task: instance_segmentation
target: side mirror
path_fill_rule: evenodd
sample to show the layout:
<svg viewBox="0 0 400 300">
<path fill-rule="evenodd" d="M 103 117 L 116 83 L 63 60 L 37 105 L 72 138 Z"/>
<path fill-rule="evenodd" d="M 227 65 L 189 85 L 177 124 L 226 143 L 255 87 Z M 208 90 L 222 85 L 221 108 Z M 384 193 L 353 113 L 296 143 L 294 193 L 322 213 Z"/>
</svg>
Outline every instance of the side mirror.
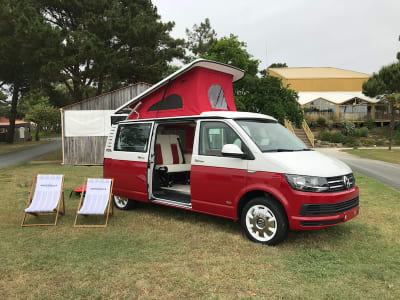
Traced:
<svg viewBox="0 0 400 300">
<path fill-rule="evenodd" d="M 221 152 L 223 156 L 228 157 L 241 158 L 245 158 L 246 156 L 246 155 L 237 145 L 233 144 L 225 144 L 223 147 Z"/>
</svg>

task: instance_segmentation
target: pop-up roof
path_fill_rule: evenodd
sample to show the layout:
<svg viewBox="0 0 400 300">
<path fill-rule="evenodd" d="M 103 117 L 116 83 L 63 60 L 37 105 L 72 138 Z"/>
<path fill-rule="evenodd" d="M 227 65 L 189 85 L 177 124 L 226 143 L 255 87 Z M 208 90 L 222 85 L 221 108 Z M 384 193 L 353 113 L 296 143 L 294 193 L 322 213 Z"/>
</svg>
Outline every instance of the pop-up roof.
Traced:
<svg viewBox="0 0 400 300">
<path fill-rule="evenodd" d="M 202 59 L 198 59 L 187 65 L 164 79 L 116 110 L 115 114 L 130 113 L 128 119 L 139 119 L 192 115 L 198 115 L 205 111 L 236 111 L 234 100 L 232 83 L 244 77 L 244 71 L 235 67 L 212 61 Z"/>
</svg>

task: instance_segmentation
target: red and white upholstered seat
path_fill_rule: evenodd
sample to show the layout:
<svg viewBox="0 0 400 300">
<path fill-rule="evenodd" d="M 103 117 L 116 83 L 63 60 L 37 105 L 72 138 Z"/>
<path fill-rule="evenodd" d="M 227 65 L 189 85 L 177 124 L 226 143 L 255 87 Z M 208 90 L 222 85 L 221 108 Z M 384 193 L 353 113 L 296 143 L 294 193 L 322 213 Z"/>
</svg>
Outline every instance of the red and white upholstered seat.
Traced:
<svg viewBox="0 0 400 300">
<path fill-rule="evenodd" d="M 158 135 L 157 137 L 155 150 L 156 154 L 156 169 L 159 169 L 161 167 L 168 167 L 168 173 L 181 172 L 190 171 L 190 163 L 184 163 L 184 158 L 181 147 L 180 147 L 177 135 Z"/>
</svg>

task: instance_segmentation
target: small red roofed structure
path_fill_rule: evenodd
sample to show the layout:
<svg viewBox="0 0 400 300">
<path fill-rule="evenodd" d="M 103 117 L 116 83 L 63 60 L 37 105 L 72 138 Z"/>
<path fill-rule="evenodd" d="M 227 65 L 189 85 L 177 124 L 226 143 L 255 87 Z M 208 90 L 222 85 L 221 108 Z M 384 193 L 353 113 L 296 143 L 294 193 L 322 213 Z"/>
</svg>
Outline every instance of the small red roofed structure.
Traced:
<svg viewBox="0 0 400 300">
<path fill-rule="evenodd" d="M 15 128 L 14 141 L 22 141 L 29 140 L 31 137 L 30 131 L 31 131 L 30 123 L 31 122 L 23 120 L 17 119 L 15 121 Z M 0 142 L 3 142 L 7 140 L 8 133 L 10 125 L 9 119 L 4 117 L 0 117 Z"/>
</svg>

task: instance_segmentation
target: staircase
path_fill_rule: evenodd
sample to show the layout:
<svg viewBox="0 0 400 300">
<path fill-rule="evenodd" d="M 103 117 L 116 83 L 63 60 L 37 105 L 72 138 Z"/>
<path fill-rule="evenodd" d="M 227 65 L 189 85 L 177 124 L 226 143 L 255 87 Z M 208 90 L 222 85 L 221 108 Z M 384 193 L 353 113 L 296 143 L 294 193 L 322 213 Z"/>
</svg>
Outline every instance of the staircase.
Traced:
<svg viewBox="0 0 400 300">
<path fill-rule="evenodd" d="M 284 123 L 285 127 L 300 139 L 307 147 L 312 148 L 314 147 L 314 136 L 310 129 L 309 128 L 307 122 L 303 119 L 302 126 L 303 127 L 299 128 L 293 127 L 292 123 L 289 121 L 285 119 Z"/>
<path fill-rule="evenodd" d="M 299 128 L 293 127 L 295 135 L 301 140 L 302 140 L 305 145 L 309 148 L 313 148 L 313 147 L 308 138 L 303 128 Z"/>
</svg>

